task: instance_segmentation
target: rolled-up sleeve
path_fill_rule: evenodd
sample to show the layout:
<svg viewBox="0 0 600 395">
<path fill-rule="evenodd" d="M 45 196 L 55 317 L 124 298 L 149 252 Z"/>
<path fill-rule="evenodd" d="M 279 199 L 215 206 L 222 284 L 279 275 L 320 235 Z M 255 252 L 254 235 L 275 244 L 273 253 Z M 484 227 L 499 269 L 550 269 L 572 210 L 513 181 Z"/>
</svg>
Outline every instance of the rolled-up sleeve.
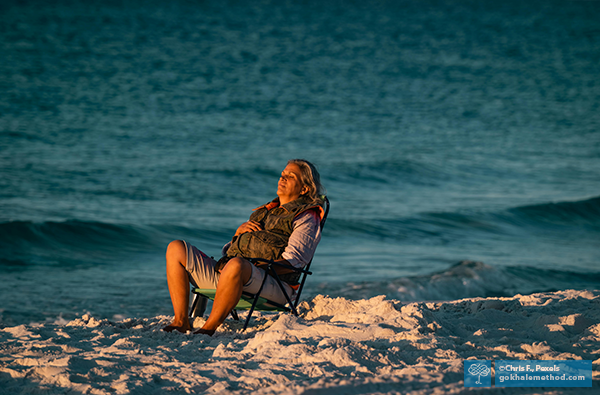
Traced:
<svg viewBox="0 0 600 395">
<path fill-rule="evenodd" d="M 320 222 L 318 214 L 312 210 L 301 214 L 294 219 L 293 226 L 293 230 L 285 250 L 281 257 L 286 260 L 293 266 L 298 268 L 302 268 L 308 264 L 312 258 L 321 239 Z"/>
</svg>

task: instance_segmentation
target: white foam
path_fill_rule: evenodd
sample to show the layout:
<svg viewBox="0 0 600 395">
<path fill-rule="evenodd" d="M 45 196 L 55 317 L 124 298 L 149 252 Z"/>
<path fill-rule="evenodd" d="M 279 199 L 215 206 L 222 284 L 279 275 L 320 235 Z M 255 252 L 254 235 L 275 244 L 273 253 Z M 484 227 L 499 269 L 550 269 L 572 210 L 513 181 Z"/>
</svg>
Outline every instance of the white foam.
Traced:
<svg viewBox="0 0 600 395">
<path fill-rule="evenodd" d="M 257 315 L 246 332 L 241 332 L 241 323 L 229 320 L 212 336 L 161 332 L 161 327 L 171 322 L 168 316 L 114 321 L 97 319 L 88 314 L 65 324 L 61 320 L 36 326 L 23 325 L 1 329 L 0 388 L 9 393 L 25 393 L 30 390 L 50 394 L 61 394 L 69 391 L 98 394 L 157 393 L 247 393 L 270 394 L 326 392 L 351 394 L 366 393 L 394 393 L 431 394 L 463 391 L 463 359 L 592 359 L 596 369 L 600 362 L 598 343 L 600 339 L 600 291 L 567 291 L 504 298 L 477 298 L 443 302 L 424 302 L 404 303 L 381 296 L 357 301 L 320 295 L 300 305 L 301 317 L 284 314 Z M 503 393 L 522 393 L 517 389 L 506 388 Z M 598 385 L 598 374 L 594 372 L 594 386 Z M 204 320 L 196 319 L 195 326 L 200 326 Z"/>
</svg>

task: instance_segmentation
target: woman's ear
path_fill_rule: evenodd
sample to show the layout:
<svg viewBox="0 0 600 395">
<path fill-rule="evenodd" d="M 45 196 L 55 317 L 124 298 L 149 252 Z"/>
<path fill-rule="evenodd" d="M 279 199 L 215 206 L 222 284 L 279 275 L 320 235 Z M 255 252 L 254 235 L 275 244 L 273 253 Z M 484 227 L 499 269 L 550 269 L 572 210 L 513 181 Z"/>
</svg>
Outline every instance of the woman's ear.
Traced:
<svg viewBox="0 0 600 395">
<path fill-rule="evenodd" d="M 301 195 L 305 195 L 306 194 L 310 191 L 309 187 L 305 185 L 305 187 L 304 185 L 301 191 Z"/>
</svg>

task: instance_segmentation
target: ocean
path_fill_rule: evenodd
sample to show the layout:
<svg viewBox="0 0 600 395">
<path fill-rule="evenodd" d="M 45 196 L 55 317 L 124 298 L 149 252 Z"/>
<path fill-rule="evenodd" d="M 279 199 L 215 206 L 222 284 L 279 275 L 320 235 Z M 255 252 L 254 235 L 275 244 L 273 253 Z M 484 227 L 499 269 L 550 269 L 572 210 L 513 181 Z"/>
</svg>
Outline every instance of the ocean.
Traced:
<svg viewBox="0 0 600 395">
<path fill-rule="evenodd" d="M 225 1 L 3 1 L 0 9 L 0 327 L 67 320 L 89 313 L 98 318 L 118 319 L 172 314 L 164 267 L 164 254 L 169 241 L 183 238 L 210 255 L 216 255 L 254 208 L 274 198 L 278 178 L 288 159 L 305 158 L 317 164 L 332 205 L 304 295 L 305 299 L 319 294 L 357 299 L 383 294 L 402 301 L 441 300 L 523 294 L 568 289 L 600 289 L 600 2 L 592 1 Z"/>
</svg>

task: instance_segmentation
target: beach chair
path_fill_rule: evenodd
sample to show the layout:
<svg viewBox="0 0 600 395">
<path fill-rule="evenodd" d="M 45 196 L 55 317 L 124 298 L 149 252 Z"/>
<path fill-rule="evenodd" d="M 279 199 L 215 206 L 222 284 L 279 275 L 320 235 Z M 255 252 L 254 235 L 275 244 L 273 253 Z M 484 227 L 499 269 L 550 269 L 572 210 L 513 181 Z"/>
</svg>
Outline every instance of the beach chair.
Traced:
<svg viewBox="0 0 600 395">
<path fill-rule="evenodd" d="M 266 275 L 257 294 L 243 292 L 240 300 L 231 313 L 232 317 L 236 320 L 240 320 L 236 310 L 249 310 L 244 326 L 242 330 L 245 331 L 249 323 L 251 317 L 254 311 L 277 311 L 290 312 L 296 316 L 298 316 L 297 308 L 300 298 L 307 276 L 313 273 L 309 270 L 313 259 L 302 269 L 286 266 L 270 260 L 259 258 L 252 258 L 247 259 L 253 263 L 266 261 L 267 265 L 263 267 L 267 273 L 276 279 L 277 283 L 282 290 L 287 300 L 287 304 L 283 305 L 267 299 L 260 295 L 266 279 Z M 214 300 L 216 289 L 208 289 L 192 288 L 193 298 L 189 314 L 191 318 L 200 317 L 204 315 L 208 299 Z M 293 302 L 284 290 L 282 282 L 274 269 L 275 266 L 279 266 L 284 267 L 300 274 L 300 280 L 296 293 L 296 297 Z M 323 204 L 324 214 L 320 223 L 321 232 L 328 216 L 330 203 L 327 197 L 323 196 Z"/>
</svg>

